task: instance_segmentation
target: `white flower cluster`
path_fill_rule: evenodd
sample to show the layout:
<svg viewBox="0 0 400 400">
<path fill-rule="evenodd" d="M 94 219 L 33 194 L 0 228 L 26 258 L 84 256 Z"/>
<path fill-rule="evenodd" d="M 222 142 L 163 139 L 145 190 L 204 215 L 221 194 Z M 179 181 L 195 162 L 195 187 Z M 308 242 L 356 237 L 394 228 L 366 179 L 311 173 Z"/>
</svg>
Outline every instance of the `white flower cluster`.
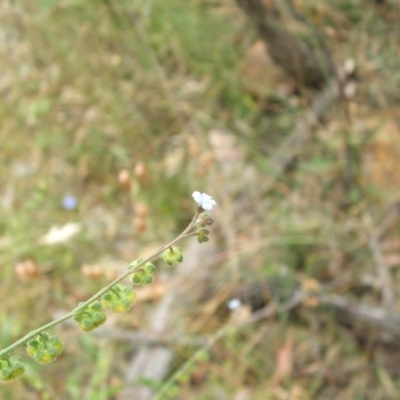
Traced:
<svg viewBox="0 0 400 400">
<path fill-rule="evenodd" d="M 209 195 L 205 193 L 201 193 L 198 191 L 194 191 L 192 195 L 192 196 L 197 204 L 205 210 L 208 211 L 212 210 L 212 208 L 216 205 L 216 201 Z"/>
</svg>

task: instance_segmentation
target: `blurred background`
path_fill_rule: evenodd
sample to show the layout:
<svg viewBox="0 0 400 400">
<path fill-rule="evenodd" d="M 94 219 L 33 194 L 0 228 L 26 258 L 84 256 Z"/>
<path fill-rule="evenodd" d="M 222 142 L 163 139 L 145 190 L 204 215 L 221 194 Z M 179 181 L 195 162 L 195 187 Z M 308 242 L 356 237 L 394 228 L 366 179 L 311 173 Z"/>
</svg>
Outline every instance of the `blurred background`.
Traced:
<svg viewBox="0 0 400 400">
<path fill-rule="evenodd" d="M 400 399 L 400 218 L 400 64 L 400 6 L 396 0 L 119 0 L 2 0 L 0 7 L 0 157 L 0 341 L 2 349 L 28 332 L 68 312 L 124 271 L 131 260 L 146 256 L 181 233 L 196 212 L 191 193 L 196 190 L 212 195 L 219 205 L 211 212 L 216 221 L 206 245 L 189 238 L 183 244 L 184 263 L 171 267 L 159 262 L 154 284 L 139 288 L 136 306 L 123 316 L 110 315 L 106 324 L 91 333 L 81 333 L 74 322 L 65 322 L 53 330 L 66 342 L 65 352 L 55 363 L 42 367 L 29 360 L 22 347 L 13 352 L 26 360 L 26 375 L 15 383 L 0 386 L 1 399 L 117 399 L 231 399 L 235 400 Z"/>
</svg>

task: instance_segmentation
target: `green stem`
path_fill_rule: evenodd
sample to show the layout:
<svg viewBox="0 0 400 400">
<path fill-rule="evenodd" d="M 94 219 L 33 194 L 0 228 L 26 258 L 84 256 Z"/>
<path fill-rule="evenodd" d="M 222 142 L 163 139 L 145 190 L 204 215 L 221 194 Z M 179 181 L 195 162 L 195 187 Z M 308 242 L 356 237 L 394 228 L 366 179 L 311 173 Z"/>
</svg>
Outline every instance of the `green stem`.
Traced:
<svg viewBox="0 0 400 400">
<path fill-rule="evenodd" d="M 152 398 L 152 400 L 160 400 L 165 399 L 168 391 L 173 385 L 177 381 L 178 377 L 186 372 L 194 365 L 204 352 L 210 350 L 214 343 L 218 340 L 227 332 L 230 327 L 227 326 L 222 328 L 218 331 L 209 339 L 207 344 L 195 352 L 196 353 L 192 356 L 184 363 L 182 367 L 177 370 L 162 386 Z"/>
<path fill-rule="evenodd" d="M 121 296 L 120 295 L 119 291 L 115 290 L 115 288 L 113 287 L 110 289 L 111 293 L 112 291 L 119 300 Z"/>
<path fill-rule="evenodd" d="M 120 282 L 129 275 L 139 270 L 141 266 L 159 256 L 163 252 L 170 247 L 185 238 L 195 235 L 195 233 L 188 233 L 195 225 L 195 221 L 200 213 L 198 209 L 192 220 L 184 231 L 176 238 L 166 245 L 165 245 L 160 248 L 153 254 L 140 262 L 136 267 L 125 272 L 105 287 L 100 290 L 85 302 L 81 304 L 73 310 L 65 315 L 37 329 L 30 332 L 6 348 L 0 351 L 0 359 L 17 347 L 25 343 L 35 336 L 69 319 L 97 300 L 114 286 Z"/>
</svg>

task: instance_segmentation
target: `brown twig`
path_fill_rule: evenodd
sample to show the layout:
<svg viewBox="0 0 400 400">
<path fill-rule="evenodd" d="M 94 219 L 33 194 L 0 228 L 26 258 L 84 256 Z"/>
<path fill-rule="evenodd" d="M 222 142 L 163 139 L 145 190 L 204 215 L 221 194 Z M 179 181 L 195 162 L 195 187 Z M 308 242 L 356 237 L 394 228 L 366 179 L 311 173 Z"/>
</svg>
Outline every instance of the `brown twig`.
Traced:
<svg viewBox="0 0 400 400">
<path fill-rule="evenodd" d="M 309 110 L 306 114 L 296 125 L 293 131 L 273 154 L 269 159 L 269 163 L 272 167 L 272 171 L 264 184 L 264 190 L 269 191 L 274 185 L 276 181 L 282 174 L 290 164 L 296 155 L 300 153 L 307 140 L 310 130 L 316 126 L 321 118 L 329 111 L 334 101 L 338 99 L 340 95 L 340 86 L 341 84 L 339 79 L 333 79 L 316 97 L 313 101 Z"/>
<path fill-rule="evenodd" d="M 337 75 L 336 70 L 323 34 L 295 9 L 292 0 L 271 1 L 267 4 L 261 0 L 236 0 L 237 4 L 243 9 L 257 28 L 259 35 L 266 44 L 271 58 L 289 74 L 294 77 L 299 86 L 319 87 L 332 77 Z M 301 27 L 301 34 L 291 31 L 292 27 Z"/>
<path fill-rule="evenodd" d="M 378 236 L 373 227 L 370 214 L 367 214 L 365 220 L 367 226 L 367 230 L 368 244 L 370 248 L 377 271 L 379 277 L 381 288 L 382 299 L 384 307 L 391 313 L 395 313 L 396 308 L 394 290 L 388 267 L 385 262 L 381 249 L 379 242 Z"/>
<path fill-rule="evenodd" d="M 345 318 L 347 322 L 354 324 L 358 322 L 361 322 L 376 328 L 381 331 L 390 333 L 399 338 L 400 336 L 400 315 L 397 313 L 392 313 L 383 308 L 376 307 L 365 304 L 358 304 L 350 300 L 343 296 L 333 295 L 322 295 L 320 298 L 321 305 L 333 307 L 338 312 L 338 317 L 341 319 Z"/>
</svg>

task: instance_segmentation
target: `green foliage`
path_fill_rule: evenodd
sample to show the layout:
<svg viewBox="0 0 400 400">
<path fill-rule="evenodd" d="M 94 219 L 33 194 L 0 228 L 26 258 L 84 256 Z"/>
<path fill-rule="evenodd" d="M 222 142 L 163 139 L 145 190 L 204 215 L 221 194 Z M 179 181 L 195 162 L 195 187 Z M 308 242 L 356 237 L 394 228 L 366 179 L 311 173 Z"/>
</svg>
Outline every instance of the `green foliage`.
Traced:
<svg viewBox="0 0 400 400">
<path fill-rule="evenodd" d="M 327 35 L 335 60 L 354 61 L 356 97 L 342 98 L 310 132 L 305 142 L 297 147 L 293 161 L 281 174 L 273 156 L 278 149 L 286 158 L 285 140 L 293 135 L 295 126 L 309 115 L 314 93 L 302 92 L 283 79 L 264 88 L 265 97 L 257 98 L 241 86 L 241 63 L 256 36 L 239 9 L 225 1 L 182 0 L 58 1 L 5 2 L 0 11 L 2 21 L 0 46 L 1 136 L 0 262 L 1 340 L 3 347 L 68 308 L 106 284 L 124 260 L 131 260 L 140 248 L 156 244 L 187 224 L 193 204 L 185 197 L 193 189 L 215 184 L 224 203 L 221 244 L 236 247 L 224 249 L 210 280 L 212 289 L 227 295 L 248 280 L 266 281 L 272 287 L 263 298 L 282 304 L 298 289 L 298 277 L 308 273 L 342 295 L 349 290 L 353 299 L 365 293 L 365 301 L 380 304 L 381 294 L 366 239 L 369 210 L 379 229 L 383 213 L 398 197 L 397 184 L 390 184 L 393 194 L 362 176 L 361 160 L 348 167 L 340 128 L 346 111 L 346 134 L 361 153 L 375 133 L 368 121 L 375 116 L 396 118 L 400 80 L 398 69 L 398 11 L 394 1 L 341 0 L 293 3 Z M 170 398 L 231 398 L 243 394 L 257 400 L 276 392 L 282 397 L 327 398 L 398 398 L 399 379 L 375 337 L 367 337 L 367 331 L 341 329 L 333 314 L 299 309 L 294 320 L 279 326 L 279 317 L 268 320 L 266 334 L 262 322 L 235 337 L 234 347 L 222 340 L 213 355 L 217 360 L 208 367 L 205 381 L 170 385 Z M 113 382 L 121 385 L 122 365 L 132 345 L 101 346 L 97 335 L 84 335 L 91 340 L 92 353 L 71 336 L 68 354 L 43 372 L 32 363 L 23 386 L 2 385 L 0 398 L 109 398 Z M 221 322 L 215 314 L 199 315 L 195 306 L 179 322 L 183 334 L 194 340 L 201 320 L 201 335 L 207 336 Z M 304 327 L 303 336 L 295 343 L 292 354 L 298 379 L 274 377 L 282 352 L 281 337 L 298 338 L 299 325 Z M 129 309 L 133 290 L 113 288 L 102 294 L 98 317 L 102 321 L 106 309 L 119 313 Z M 52 227 L 78 221 L 84 229 L 73 241 L 45 246 L 40 240 Z M 25 368 L 18 357 L 4 354 L 0 360 L 3 381 L 20 377 Z M 145 233 L 132 228 L 138 201 L 152 208 Z M 120 325 L 129 330 L 148 319 L 149 304 L 135 309 L 134 317 L 120 316 Z M 153 267 L 132 272 L 129 276 L 136 286 L 154 281 Z M 212 133 L 218 130 L 237 140 L 232 148 L 216 148 Z M 16 266 L 26 259 L 35 261 L 38 276 L 18 275 Z M 62 197 L 72 191 L 79 200 L 79 208 L 70 212 L 62 207 Z M 138 161 L 144 161 L 150 178 L 142 184 L 133 172 Z M 82 280 L 82 266 L 89 262 L 100 269 L 99 275 Z M 131 172 L 130 188 L 122 188 L 116 179 L 121 168 Z M 384 232 L 382 241 L 398 235 L 395 218 L 390 232 Z M 343 178 L 352 167 L 357 179 L 345 185 Z M 197 139 L 197 153 L 187 152 L 187 142 Z M 205 225 L 196 239 L 205 243 L 209 236 Z M 32 352 L 42 344 L 35 335 L 30 346 Z M 392 279 L 397 283 L 397 265 L 389 266 Z M 308 365 L 319 365 L 318 375 L 309 374 Z M 383 257 L 390 262 L 395 258 L 385 247 Z M 212 151 L 214 158 L 209 169 L 204 161 Z M 209 301 L 216 305 L 223 300 L 217 296 Z M 91 330 L 99 323 L 91 319 L 88 325 Z M 226 170 L 234 173 L 233 181 L 226 177 Z M 362 342 L 375 343 L 365 351 Z M 166 168 L 172 158 L 176 167 Z M 386 162 L 388 154 L 378 151 Z M 104 347 L 112 353 L 103 357 Z M 386 178 L 399 176 L 391 171 Z M 111 259 L 110 268 L 102 263 Z M 276 184 L 267 184 L 272 176 Z M 106 358 L 109 368 L 101 364 Z"/>
<path fill-rule="evenodd" d="M 29 333 L 6 348 L 0 351 L 0 372 L 4 381 L 16 379 L 24 373 L 24 367 L 19 358 L 11 357 L 8 353 L 20 345 L 26 344 L 27 354 L 38 363 L 42 365 L 48 364 L 58 358 L 64 349 L 64 344 L 57 335 L 48 335 L 47 330 L 72 317 L 76 321 L 83 332 L 89 332 L 106 322 L 106 315 L 102 307 L 117 314 L 121 314 L 129 310 L 136 299 L 136 295 L 132 288 L 121 284 L 120 281 L 129 276 L 133 284 L 140 285 L 152 283 L 155 266 L 149 261 L 159 256 L 163 258 L 163 254 L 168 250 L 169 257 L 166 262 L 171 262 L 171 254 L 174 260 L 182 260 L 182 249 L 172 244 L 197 233 L 187 233 L 197 229 L 197 222 L 199 215 L 198 210 L 186 229 L 170 243 L 162 247 L 145 260 L 137 259 L 131 262 L 127 270 L 85 302 L 81 302 L 75 310 Z M 46 242 L 59 241 L 61 233 L 56 229 L 52 239 L 46 238 Z M 37 267 L 32 261 L 28 264 L 30 269 Z M 204 194 L 207 198 L 211 199 L 209 195 Z"/>
</svg>

